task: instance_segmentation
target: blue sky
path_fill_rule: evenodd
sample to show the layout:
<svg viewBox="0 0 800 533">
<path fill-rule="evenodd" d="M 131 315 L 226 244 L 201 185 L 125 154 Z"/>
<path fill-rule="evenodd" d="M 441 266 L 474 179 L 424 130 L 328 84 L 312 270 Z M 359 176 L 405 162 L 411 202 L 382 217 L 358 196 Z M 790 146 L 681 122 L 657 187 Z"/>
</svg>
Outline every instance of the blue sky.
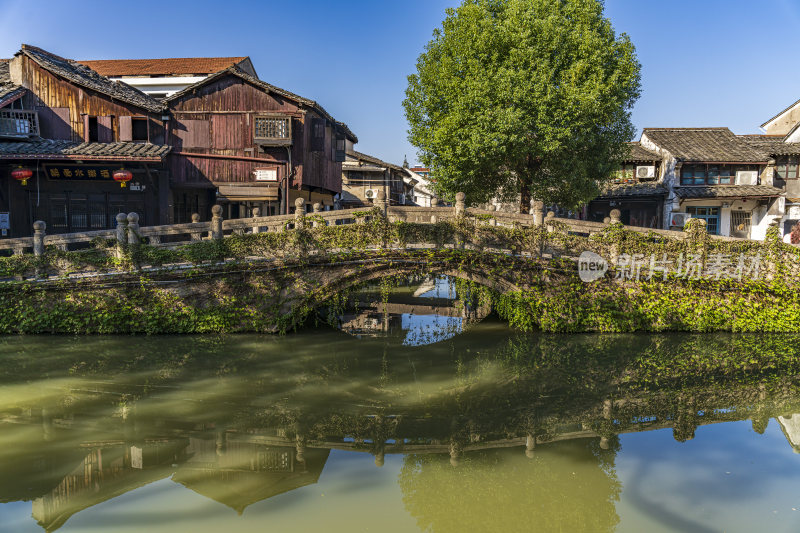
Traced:
<svg viewBox="0 0 800 533">
<path fill-rule="evenodd" d="M 398 164 L 406 153 L 410 162 L 416 162 L 416 151 L 406 140 L 407 126 L 401 106 L 407 79 L 434 28 L 442 22 L 445 7 L 457 5 L 459 0 L 284 0 L 192 2 L 139 0 L 135 2 L 0 0 L 0 57 L 10 57 L 24 41 L 63 56 L 78 59 L 250 55 L 261 79 L 320 102 L 334 117 L 349 124 L 359 137 L 358 149 Z M 757 133 L 759 125 L 800 97 L 800 67 L 797 56 L 800 3 L 795 0 L 671 0 L 660 2 L 634 0 L 606 0 L 606 13 L 618 31 L 630 34 L 642 63 L 643 93 L 632 114 L 637 128 L 659 126 L 727 126 L 737 133 Z"/>
</svg>

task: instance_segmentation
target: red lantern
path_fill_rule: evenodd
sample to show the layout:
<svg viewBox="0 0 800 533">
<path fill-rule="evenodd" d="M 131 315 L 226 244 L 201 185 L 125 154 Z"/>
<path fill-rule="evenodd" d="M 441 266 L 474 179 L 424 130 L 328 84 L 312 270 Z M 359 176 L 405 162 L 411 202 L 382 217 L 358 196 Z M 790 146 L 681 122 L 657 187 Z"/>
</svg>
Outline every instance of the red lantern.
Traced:
<svg viewBox="0 0 800 533">
<path fill-rule="evenodd" d="M 132 175 L 131 171 L 124 169 L 119 169 L 113 173 L 113 179 L 120 183 L 122 188 L 126 187 L 126 183 L 132 179 Z"/>
<path fill-rule="evenodd" d="M 23 186 L 27 185 L 27 180 L 32 177 L 33 173 L 30 169 L 19 167 L 11 172 L 11 177 L 21 182 Z"/>
</svg>

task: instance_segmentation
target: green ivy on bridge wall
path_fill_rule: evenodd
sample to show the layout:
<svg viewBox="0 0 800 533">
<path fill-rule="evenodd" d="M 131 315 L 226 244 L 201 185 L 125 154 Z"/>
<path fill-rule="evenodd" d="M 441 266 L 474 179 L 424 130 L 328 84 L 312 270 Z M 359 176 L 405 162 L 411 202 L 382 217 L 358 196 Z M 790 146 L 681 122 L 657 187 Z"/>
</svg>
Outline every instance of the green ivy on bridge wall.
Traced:
<svg viewBox="0 0 800 533">
<path fill-rule="evenodd" d="M 306 217 L 305 228 L 269 233 L 234 235 L 219 241 L 207 240 L 170 249 L 142 244 L 118 250 L 112 242 L 100 241 L 88 250 L 65 252 L 50 248 L 43 257 L 17 256 L 0 258 L 0 277 L 49 273 L 51 278 L 0 283 L 0 333 L 140 333 L 287 332 L 306 322 L 319 308 L 340 306 L 343 292 L 358 285 L 360 270 L 410 261 L 414 263 L 384 277 L 425 273 L 431 264 L 463 280 L 460 287 L 485 303 L 490 303 L 498 315 L 520 330 L 566 333 L 652 331 L 800 331 L 800 297 L 797 293 L 800 251 L 782 243 L 773 229 L 765 242 L 711 240 L 700 224 L 688 226 L 686 240 L 630 231 L 615 223 L 591 237 L 569 234 L 566 227 L 556 222 L 537 227 L 505 227 L 493 225 L 492 216 L 468 217 L 431 224 L 388 222 L 375 211 L 361 213 L 362 224 L 312 227 L 316 217 Z M 579 281 L 573 256 L 586 249 L 602 255 L 696 253 L 705 258 L 714 253 L 758 254 L 767 262 L 767 276 L 759 280 L 666 279 L 617 282 L 610 274 L 595 284 Z M 307 271 L 348 263 L 348 283 L 328 284 L 310 279 Z M 68 277 L 72 272 L 109 272 L 121 270 L 128 273 L 80 278 Z M 422 243 L 436 247 L 405 251 L 406 245 Z M 503 254 L 487 251 L 487 247 L 508 251 Z"/>
</svg>

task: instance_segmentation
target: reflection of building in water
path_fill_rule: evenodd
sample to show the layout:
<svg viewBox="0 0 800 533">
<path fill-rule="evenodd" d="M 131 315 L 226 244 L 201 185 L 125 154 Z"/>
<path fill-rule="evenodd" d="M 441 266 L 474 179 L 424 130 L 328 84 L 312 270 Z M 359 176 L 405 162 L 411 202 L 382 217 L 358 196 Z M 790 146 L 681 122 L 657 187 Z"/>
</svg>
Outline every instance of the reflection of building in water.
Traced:
<svg viewBox="0 0 800 533">
<path fill-rule="evenodd" d="M 73 514 L 127 492 L 169 476 L 172 472 L 171 465 L 181 459 L 188 442 L 185 438 L 159 441 L 149 441 L 141 445 L 112 444 L 105 446 L 84 445 L 90 452 L 48 493 L 33 500 L 32 507 L 32 514 L 42 528 L 49 532 L 59 529 Z"/>
<path fill-rule="evenodd" d="M 317 482 L 329 455 L 329 449 L 309 449 L 296 452 L 294 447 L 271 446 L 248 441 L 249 436 L 220 432 L 215 439 L 191 438 L 187 452 L 189 459 L 179 467 L 172 479 L 197 493 L 230 507 L 240 514 L 251 504 Z"/>
<path fill-rule="evenodd" d="M 787 417 L 781 416 L 777 417 L 778 422 L 784 435 L 789 443 L 792 447 L 795 453 L 800 454 L 800 414 L 796 413 Z"/>
</svg>

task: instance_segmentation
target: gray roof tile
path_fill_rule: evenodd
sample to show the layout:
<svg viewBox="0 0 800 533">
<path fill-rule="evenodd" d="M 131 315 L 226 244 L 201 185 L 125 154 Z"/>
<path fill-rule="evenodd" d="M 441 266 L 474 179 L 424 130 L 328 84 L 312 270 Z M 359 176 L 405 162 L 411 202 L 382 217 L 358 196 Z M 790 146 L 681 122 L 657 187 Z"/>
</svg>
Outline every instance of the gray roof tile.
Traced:
<svg viewBox="0 0 800 533">
<path fill-rule="evenodd" d="M 65 59 L 33 46 L 23 45 L 20 53 L 24 54 L 46 70 L 71 82 L 82 87 L 104 94 L 118 100 L 155 113 L 160 112 L 166 108 L 164 104 L 137 89 L 122 82 L 111 80 L 99 74 L 87 66 L 72 60 Z"/>
<path fill-rule="evenodd" d="M 788 143 L 784 141 L 784 136 L 752 135 L 743 135 L 738 137 L 751 146 L 771 156 L 788 155 L 800 155 L 800 142 L 796 142 Z"/>
<path fill-rule="evenodd" d="M 640 162 L 646 162 L 659 161 L 663 158 L 658 154 L 643 147 L 640 142 L 631 142 L 626 144 L 628 145 L 630 150 L 629 155 L 623 161 Z"/>
<path fill-rule="evenodd" d="M 726 198 L 749 197 L 777 197 L 783 194 L 782 190 L 774 187 L 762 185 L 754 185 L 750 186 L 740 185 L 730 185 L 728 186 L 700 186 L 676 187 L 675 191 L 678 196 L 684 199 L 699 198 Z"/>
<path fill-rule="evenodd" d="M 34 158 L 53 159 L 73 159 L 80 157 L 87 159 L 96 158 L 106 160 L 112 160 L 163 159 L 170 150 L 170 146 L 145 143 L 122 142 L 106 143 L 90 142 L 92 143 L 61 140 L 37 139 L 31 142 L 0 142 L 0 159 L 30 159 Z"/>
<path fill-rule="evenodd" d="M 601 198 L 613 198 L 635 196 L 658 196 L 667 194 L 667 188 L 662 184 L 658 183 L 636 183 L 634 184 L 613 184 L 607 187 L 600 195 Z"/>
<path fill-rule="evenodd" d="M 749 144 L 734 134 L 727 128 L 645 128 L 643 133 L 657 145 L 667 150 L 677 158 L 684 161 L 705 162 L 765 162 L 770 158 L 767 154 Z"/>
</svg>

